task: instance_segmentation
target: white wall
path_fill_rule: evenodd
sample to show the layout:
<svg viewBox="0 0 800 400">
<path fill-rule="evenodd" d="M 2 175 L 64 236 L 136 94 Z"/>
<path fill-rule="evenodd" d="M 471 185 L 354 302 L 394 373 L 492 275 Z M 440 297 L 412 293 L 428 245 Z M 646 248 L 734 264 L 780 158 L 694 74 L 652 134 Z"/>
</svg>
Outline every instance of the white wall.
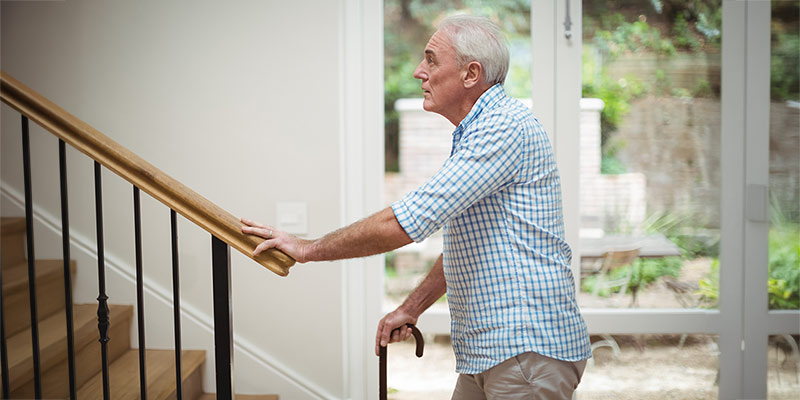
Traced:
<svg viewBox="0 0 800 400">
<path fill-rule="evenodd" d="M 2 69 L 230 212 L 265 222 L 275 221 L 276 201 L 307 201 L 309 236 L 318 236 L 339 226 L 342 221 L 342 110 L 339 103 L 348 82 L 342 80 L 342 18 L 345 1 L 105 1 L 72 1 L 60 2 L 2 2 Z M 345 302 L 342 263 L 325 263 L 294 266 L 288 278 L 278 277 L 233 250 L 232 256 L 234 331 L 237 336 L 236 391 L 240 393 L 277 393 L 287 399 L 350 396 L 343 360 Z M 213 356 L 211 336 L 206 329 L 212 314 L 209 235 L 184 220 L 180 225 L 184 347 L 207 348 L 206 391 L 213 391 Z M 168 210 L 145 195 L 143 199 L 144 269 L 147 285 L 147 343 L 149 348 L 169 348 L 172 344 Z M 104 174 L 105 238 L 109 262 L 108 291 L 111 302 L 133 304 L 133 227 L 131 186 L 106 170 Z M 34 125 L 31 132 L 34 183 L 33 196 L 42 221 L 59 216 L 56 138 Z M 91 244 L 95 238 L 92 162 L 73 149 L 68 152 L 70 217 L 73 234 Z M 22 214 L 11 198 L 22 193 L 19 115 L 7 106 L 2 105 L 2 153 L 3 215 Z M 79 261 L 75 297 L 78 302 L 95 302 L 97 267 L 89 248 L 74 244 L 73 253 Z M 41 224 L 37 225 L 37 257 L 61 257 L 57 237 Z"/>
</svg>

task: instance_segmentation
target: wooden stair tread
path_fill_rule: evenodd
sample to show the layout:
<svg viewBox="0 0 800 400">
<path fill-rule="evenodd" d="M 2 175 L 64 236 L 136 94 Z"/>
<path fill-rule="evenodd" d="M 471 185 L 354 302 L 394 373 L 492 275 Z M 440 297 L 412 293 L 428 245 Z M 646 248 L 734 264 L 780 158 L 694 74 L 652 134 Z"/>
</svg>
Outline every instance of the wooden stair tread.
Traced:
<svg viewBox="0 0 800 400">
<path fill-rule="evenodd" d="M 275 394 L 261 395 L 248 395 L 236 394 L 235 397 L 236 400 L 279 400 L 279 396 Z M 216 400 L 216 394 L 210 393 L 212 394 L 206 393 L 202 395 L 196 400 Z"/>
<path fill-rule="evenodd" d="M 146 368 L 148 392 L 148 399 L 164 399 L 174 395 L 175 389 L 175 367 L 173 350 L 146 350 Z M 140 395 L 139 360 L 139 354 L 138 349 L 132 349 L 125 353 L 109 366 L 110 375 L 109 377 L 111 397 L 116 400 L 133 399 L 138 399 Z M 186 380 L 193 372 L 202 366 L 205 360 L 205 352 L 198 350 L 183 350 L 182 355 L 182 380 Z M 96 375 L 80 388 L 76 394 L 78 398 L 103 398 L 102 372 Z"/>
<path fill-rule="evenodd" d="M 3 297 L 6 339 L 12 337 L 16 334 L 26 330 L 30 331 L 30 301 L 27 262 L 23 261 L 12 266 L 4 265 L 2 270 L 3 278 Z M 65 306 L 63 260 L 38 260 L 35 267 L 36 279 L 36 290 L 37 316 L 40 322 L 56 312 L 63 312 Z M 77 269 L 77 263 L 73 260 L 70 264 L 71 274 L 74 278 Z"/>
<path fill-rule="evenodd" d="M 41 371 L 43 372 L 67 358 L 66 327 L 65 311 L 53 314 L 39 322 L 39 336 Z M 32 356 L 30 330 L 24 330 L 7 339 L 9 375 L 13 390 L 29 380 L 23 377 L 32 378 L 33 363 Z M 73 306 L 74 343 L 77 350 L 96 340 L 99 336 L 96 317 L 97 304 L 82 304 Z M 124 306 L 111 305 L 110 310 L 110 321 L 130 321 L 133 314 L 133 307 L 128 305 Z"/>
<path fill-rule="evenodd" d="M 11 267 L 20 263 L 24 263 L 26 259 L 26 223 L 24 218 L 6 218 L 4 216 L 0 222 L 0 247 L 2 247 L 2 251 L 0 255 L 0 263 L 3 268 Z"/>
<path fill-rule="evenodd" d="M 23 290 L 27 291 L 28 285 L 28 269 L 27 262 L 3 269 L 3 294 L 7 296 L 13 291 Z M 42 280 L 49 279 L 59 279 L 63 277 L 63 260 L 35 260 L 35 268 L 37 288 Z M 76 262 L 72 259 L 70 266 L 73 276 L 77 268 Z"/>
<path fill-rule="evenodd" d="M 10 235 L 17 234 L 21 232 L 25 232 L 26 228 L 26 221 L 24 217 L 0 217 L 0 235 Z"/>
</svg>

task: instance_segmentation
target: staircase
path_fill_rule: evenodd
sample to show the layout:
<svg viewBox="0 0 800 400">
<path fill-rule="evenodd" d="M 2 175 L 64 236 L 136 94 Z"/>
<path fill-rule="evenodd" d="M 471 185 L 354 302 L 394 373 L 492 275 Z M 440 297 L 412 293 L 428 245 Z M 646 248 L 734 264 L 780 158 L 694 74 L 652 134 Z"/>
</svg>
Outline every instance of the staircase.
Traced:
<svg viewBox="0 0 800 400">
<path fill-rule="evenodd" d="M 0 223 L 0 253 L 2 257 L 2 288 L 8 361 L 9 381 L 11 398 L 34 398 L 34 379 L 30 324 L 27 262 L 25 258 L 25 218 L 1 218 Z M 69 398 L 69 380 L 63 264 L 63 260 L 36 260 L 36 284 L 39 336 L 42 398 Z M 139 360 L 138 349 L 130 349 L 130 337 L 133 309 L 132 305 L 110 305 L 110 321 L 108 349 L 110 393 L 112 399 L 138 399 L 140 395 Z M 73 304 L 76 395 L 79 399 L 101 399 L 103 395 L 99 333 L 97 323 L 97 303 L 89 304 Z M 174 350 L 146 350 L 147 399 L 171 399 L 176 397 Z M 199 350 L 183 350 L 182 355 L 182 394 L 185 399 L 215 399 L 215 395 L 202 393 L 203 370 L 206 354 Z M 237 400 L 278 400 L 278 395 L 236 395 Z M 77 265 L 72 261 L 71 272 L 74 278 Z"/>
</svg>

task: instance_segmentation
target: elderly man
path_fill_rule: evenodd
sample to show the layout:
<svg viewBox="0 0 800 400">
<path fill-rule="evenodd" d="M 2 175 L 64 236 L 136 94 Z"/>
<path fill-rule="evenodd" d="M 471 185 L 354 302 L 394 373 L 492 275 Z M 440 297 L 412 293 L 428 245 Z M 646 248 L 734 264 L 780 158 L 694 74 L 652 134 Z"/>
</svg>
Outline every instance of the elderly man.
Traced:
<svg viewBox="0 0 800 400">
<path fill-rule="evenodd" d="M 559 176 L 548 139 L 540 123 L 523 104 L 506 96 L 503 85 L 510 61 L 504 34 L 485 17 L 457 16 L 443 20 L 425 48 L 424 58 L 413 74 L 421 83 L 425 110 L 443 115 L 455 125 L 451 155 L 441 169 L 423 185 L 379 213 L 315 240 L 304 240 L 244 219 L 242 232 L 265 237 L 255 253 L 274 247 L 282 250 L 301 263 L 366 256 L 393 250 L 414 241 L 419 242 L 444 227 L 444 250 L 425 279 L 396 310 L 379 321 L 376 337 L 376 347 L 407 338 L 411 331 L 403 325 L 416 322 L 420 314 L 446 292 L 452 320 L 451 331 L 459 376 L 452 399 L 569 399 L 577 386 L 591 352 L 587 329 L 576 302 L 574 279 L 570 269 L 571 251 L 564 238 Z"/>
</svg>

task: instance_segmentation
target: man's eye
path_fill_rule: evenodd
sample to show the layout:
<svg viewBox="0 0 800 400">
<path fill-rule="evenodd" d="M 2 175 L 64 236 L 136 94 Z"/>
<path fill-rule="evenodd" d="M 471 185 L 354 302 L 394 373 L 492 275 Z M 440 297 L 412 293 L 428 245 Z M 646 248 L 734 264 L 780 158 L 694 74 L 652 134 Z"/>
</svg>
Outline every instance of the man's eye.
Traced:
<svg viewBox="0 0 800 400">
<path fill-rule="evenodd" d="M 427 57 L 427 60 L 429 64 L 433 64 L 433 61 L 432 57 Z"/>
</svg>

